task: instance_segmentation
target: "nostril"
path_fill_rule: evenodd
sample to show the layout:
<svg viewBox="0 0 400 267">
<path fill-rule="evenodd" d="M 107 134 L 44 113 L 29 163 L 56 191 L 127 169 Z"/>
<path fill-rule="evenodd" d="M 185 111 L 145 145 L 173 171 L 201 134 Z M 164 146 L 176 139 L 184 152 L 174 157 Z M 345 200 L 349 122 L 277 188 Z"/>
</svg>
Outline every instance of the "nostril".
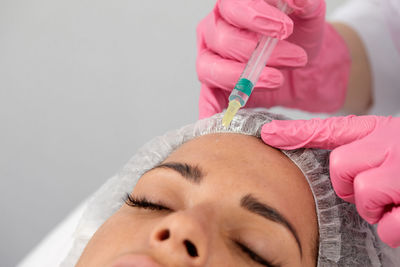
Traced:
<svg viewBox="0 0 400 267">
<path fill-rule="evenodd" d="M 157 238 L 159 241 L 163 241 L 169 238 L 170 237 L 170 233 L 168 229 L 165 229 L 161 231 L 157 234 Z"/>
<path fill-rule="evenodd" d="M 198 257 L 197 249 L 196 248 L 194 244 L 188 240 L 184 240 L 184 244 L 187 250 L 188 254 L 192 257 Z"/>
</svg>

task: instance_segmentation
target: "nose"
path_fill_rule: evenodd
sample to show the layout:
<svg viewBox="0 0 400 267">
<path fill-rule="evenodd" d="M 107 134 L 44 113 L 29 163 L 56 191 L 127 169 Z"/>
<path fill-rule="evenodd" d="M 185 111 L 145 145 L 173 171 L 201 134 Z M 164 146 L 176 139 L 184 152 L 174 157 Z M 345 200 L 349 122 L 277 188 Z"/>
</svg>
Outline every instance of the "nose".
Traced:
<svg viewBox="0 0 400 267">
<path fill-rule="evenodd" d="M 170 264 L 173 266 L 194 266 L 192 267 L 204 266 L 208 257 L 209 238 L 210 234 L 205 223 L 205 219 L 196 217 L 184 212 L 176 212 L 163 220 L 154 230 L 151 235 L 150 245 L 154 252 L 166 260 Z"/>
</svg>

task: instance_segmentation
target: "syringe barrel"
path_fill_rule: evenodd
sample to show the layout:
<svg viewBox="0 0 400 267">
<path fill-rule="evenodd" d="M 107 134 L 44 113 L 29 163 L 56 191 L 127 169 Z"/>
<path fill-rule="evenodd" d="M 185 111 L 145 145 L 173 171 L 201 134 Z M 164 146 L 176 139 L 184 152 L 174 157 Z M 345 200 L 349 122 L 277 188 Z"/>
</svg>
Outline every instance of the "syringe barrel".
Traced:
<svg viewBox="0 0 400 267">
<path fill-rule="evenodd" d="M 239 79 L 245 78 L 252 82 L 255 86 L 263 69 L 265 68 L 266 64 L 278 42 L 278 39 L 262 35 L 244 70 Z"/>
<path fill-rule="evenodd" d="M 260 76 L 262 71 L 265 67 L 270 56 L 278 41 L 278 39 L 270 37 L 265 36 L 261 36 L 256 48 L 250 58 L 234 89 L 232 91 L 229 97 L 229 101 L 233 100 L 235 99 L 239 101 L 242 107 L 246 104 L 248 99 L 251 94 L 254 87 Z"/>
<path fill-rule="evenodd" d="M 229 97 L 229 101 L 235 100 L 239 101 L 242 107 L 246 104 L 248 99 L 252 92 L 256 84 L 272 53 L 278 42 L 279 39 L 261 35 L 258 43 L 248 62 L 237 83 L 231 93 Z M 290 9 L 285 2 L 281 0 L 277 0 L 276 4 L 279 9 L 286 14 L 290 12 Z"/>
</svg>

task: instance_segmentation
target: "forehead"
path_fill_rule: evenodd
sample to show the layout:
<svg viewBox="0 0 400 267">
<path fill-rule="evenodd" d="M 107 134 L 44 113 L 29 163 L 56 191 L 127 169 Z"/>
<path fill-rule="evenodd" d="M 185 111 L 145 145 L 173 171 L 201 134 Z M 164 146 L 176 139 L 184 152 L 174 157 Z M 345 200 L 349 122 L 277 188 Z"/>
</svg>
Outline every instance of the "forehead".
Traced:
<svg viewBox="0 0 400 267">
<path fill-rule="evenodd" d="M 275 183 L 277 179 L 284 183 L 289 176 L 293 181 L 295 176 L 304 182 L 304 177 L 295 164 L 280 151 L 264 144 L 261 139 L 251 136 L 239 134 L 224 134 L 212 134 L 199 137 L 188 142 L 172 153 L 164 162 L 171 162 L 176 161 L 200 165 L 205 172 L 220 173 L 234 175 L 237 181 L 244 179 L 248 182 L 254 181 L 258 184 L 263 181 L 268 183 L 271 178 Z"/>
</svg>

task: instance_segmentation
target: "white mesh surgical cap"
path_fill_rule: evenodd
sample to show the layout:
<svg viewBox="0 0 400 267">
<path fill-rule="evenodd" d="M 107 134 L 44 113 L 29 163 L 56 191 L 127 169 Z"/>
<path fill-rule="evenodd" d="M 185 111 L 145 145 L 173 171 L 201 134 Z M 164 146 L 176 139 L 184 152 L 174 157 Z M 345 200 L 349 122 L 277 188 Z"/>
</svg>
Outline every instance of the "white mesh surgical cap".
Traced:
<svg viewBox="0 0 400 267">
<path fill-rule="evenodd" d="M 299 149 L 290 151 L 282 151 L 301 169 L 309 184 L 313 193 L 318 218 L 319 234 L 318 266 L 400 266 L 399 255 L 397 251 L 388 247 L 381 242 L 377 236 L 375 229 L 359 217 L 354 206 L 339 199 L 334 192 L 330 182 L 328 170 L 328 159 L 329 151 L 310 149 Z M 274 119 L 283 120 L 283 116 L 275 115 L 260 109 L 243 109 L 236 115 L 229 129 L 225 129 L 221 123 L 222 115 L 218 114 L 210 118 L 202 120 L 154 139 L 143 146 L 118 174 L 106 182 L 92 197 L 89 201 L 87 207 L 82 216 L 74 235 L 74 245 L 61 266 L 73 266 L 79 258 L 84 248 L 97 229 L 115 212 L 124 204 L 123 196 L 133 188 L 143 173 L 161 162 L 174 150 L 184 143 L 196 137 L 208 134 L 225 132 L 242 134 L 260 137 L 261 127 Z"/>
</svg>

